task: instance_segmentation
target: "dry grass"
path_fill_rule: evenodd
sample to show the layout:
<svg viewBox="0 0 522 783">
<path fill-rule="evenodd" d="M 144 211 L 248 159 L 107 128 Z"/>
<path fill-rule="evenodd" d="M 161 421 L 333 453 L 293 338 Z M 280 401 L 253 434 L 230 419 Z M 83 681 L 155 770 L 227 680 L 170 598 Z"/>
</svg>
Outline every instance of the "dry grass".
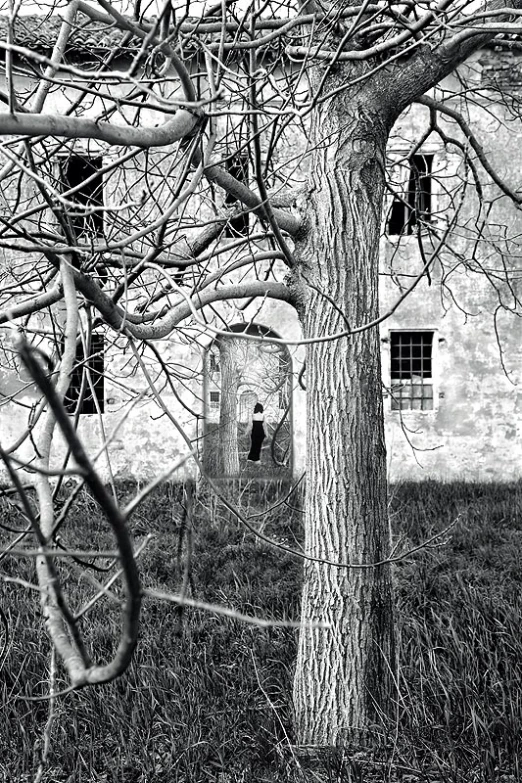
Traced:
<svg viewBox="0 0 522 783">
<path fill-rule="evenodd" d="M 424 484 L 395 487 L 392 493 L 393 524 L 406 549 L 443 528 L 460 512 L 462 519 L 443 546 L 418 553 L 413 560 L 396 567 L 401 643 L 401 677 L 396 724 L 381 727 L 372 756 L 335 751 L 322 761 L 318 779 L 325 781 L 447 781 L 451 783 L 513 783 L 522 779 L 522 643 L 520 638 L 522 557 L 522 486 Z M 92 783 L 240 783 L 244 781 L 292 783 L 306 779 L 292 751 L 290 692 L 296 632 L 289 628 L 258 629 L 194 609 L 180 614 L 174 606 L 147 600 L 144 610 L 141 639 L 133 665 L 125 676 L 111 685 L 72 694 L 58 701 L 44 783 Z M 206 501 L 196 505 L 194 546 L 190 574 L 191 596 L 224 604 L 250 614 L 292 619 L 298 617 L 300 562 L 253 539 L 221 507 Z M 0 675 L 0 782 L 32 781 L 37 769 L 48 705 L 25 697 L 46 693 L 50 653 L 35 597 L 19 586 L 1 584 L 0 605 L 11 629 Z M 137 541 L 150 531 L 155 536 L 140 562 L 147 585 L 176 591 L 184 573 L 187 533 L 179 505 L 179 488 L 165 488 L 139 510 L 132 522 Z M 83 494 L 62 534 L 69 546 L 107 546 L 109 542 L 90 496 Z M 118 615 L 106 600 L 88 616 L 84 626 L 99 660 L 111 654 Z M 284 505 L 265 524 L 265 532 L 290 543 L 300 538 L 300 513 Z M 6 558 L 1 564 L 2 572 L 32 579 L 31 562 Z M 71 588 L 79 605 L 90 589 L 68 565 Z M 269 487 L 253 487 L 248 500 L 253 508 L 271 502 Z M 12 529 L 20 525 L 14 511 L 6 511 L 3 518 Z M 0 651 L 5 634 L 0 621 Z M 129 494 L 133 487 L 121 487 L 122 494 Z M 13 535 L 1 530 L 1 541 Z"/>
</svg>

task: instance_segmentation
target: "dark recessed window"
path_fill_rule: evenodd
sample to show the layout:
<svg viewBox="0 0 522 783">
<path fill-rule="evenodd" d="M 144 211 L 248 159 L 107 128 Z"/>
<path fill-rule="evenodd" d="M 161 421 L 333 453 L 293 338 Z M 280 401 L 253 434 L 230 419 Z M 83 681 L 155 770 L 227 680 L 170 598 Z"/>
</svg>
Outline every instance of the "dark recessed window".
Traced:
<svg viewBox="0 0 522 783">
<path fill-rule="evenodd" d="M 209 354 L 209 372 L 220 372 L 219 361 L 219 354 L 211 352 Z"/>
<path fill-rule="evenodd" d="M 392 401 L 391 406 L 392 410 L 433 410 L 433 331 L 395 331 L 390 333 L 391 397 Z"/>
<path fill-rule="evenodd" d="M 242 183 L 248 183 L 249 161 L 248 154 L 242 153 L 236 153 L 227 160 L 226 165 L 227 171 L 236 179 Z M 247 211 L 229 219 L 225 233 L 227 237 L 247 236 L 249 229 L 249 213 Z M 240 205 L 240 203 L 232 194 L 227 194 L 225 198 L 225 203 L 227 206 Z"/>
<path fill-rule="evenodd" d="M 418 154 L 412 156 L 409 162 L 408 177 L 406 191 L 395 197 L 389 214 L 387 232 L 391 235 L 411 235 L 418 224 L 424 222 L 430 222 L 432 213 L 432 186 L 433 154 Z"/>
<path fill-rule="evenodd" d="M 64 159 L 61 163 L 61 178 L 64 191 L 76 188 L 78 189 L 66 198 L 77 205 L 77 209 L 68 210 L 68 216 L 77 238 L 83 234 L 99 235 L 103 234 L 103 211 L 97 208 L 103 207 L 103 178 L 100 173 L 103 163 L 102 156 L 93 157 L 76 154 Z"/>
<path fill-rule="evenodd" d="M 91 414 L 104 411 L 104 334 L 92 333 L 86 352 L 82 341 L 77 342 L 75 365 L 72 372 L 69 388 L 65 396 L 64 404 L 67 411 L 72 414 Z"/>
</svg>

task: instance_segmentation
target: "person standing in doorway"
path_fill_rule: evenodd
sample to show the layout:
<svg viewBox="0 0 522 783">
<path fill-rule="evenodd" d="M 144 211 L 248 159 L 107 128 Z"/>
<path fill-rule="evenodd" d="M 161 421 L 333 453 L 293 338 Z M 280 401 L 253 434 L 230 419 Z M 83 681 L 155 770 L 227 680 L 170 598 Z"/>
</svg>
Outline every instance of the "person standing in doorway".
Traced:
<svg viewBox="0 0 522 783">
<path fill-rule="evenodd" d="M 264 419 L 264 409 L 262 404 L 256 403 L 253 414 L 251 438 L 251 447 L 246 461 L 259 462 L 262 443 L 265 438 Z"/>
</svg>

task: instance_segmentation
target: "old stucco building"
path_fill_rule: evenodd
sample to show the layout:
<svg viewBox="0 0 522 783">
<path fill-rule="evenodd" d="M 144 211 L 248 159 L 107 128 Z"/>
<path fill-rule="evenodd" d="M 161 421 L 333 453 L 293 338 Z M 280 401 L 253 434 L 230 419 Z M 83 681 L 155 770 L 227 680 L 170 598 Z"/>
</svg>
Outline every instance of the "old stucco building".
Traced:
<svg viewBox="0 0 522 783">
<path fill-rule="evenodd" d="M 477 225 L 483 217 L 472 181 L 474 172 L 463 164 L 460 148 L 432 134 L 411 156 L 413 139 L 424 136 L 430 121 L 430 106 L 416 105 L 400 120 L 390 144 L 390 181 L 396 194 L 388 197 L 381 244 L 381 312 L 388 316 L 380 322 L 384 387 L 383 391 L 390 479 L 509 480 L 522 476 L 522 268 L 518 238 L 522 233 L 521 216 L 506 197 L 492 202 L 487 225 Z M 219 350 L 210 333 L 189 341 L 183 331 L 155 342 L 164 364 L 178 368 L 175 385 L 162 387 L 163 410 L 144 379 L 146 369 L 153 373 L 156 355 L 144 350 L 140 370 L 116 333 L 94 345 L 94 385 L 77 419 L 80 432 L 104 477 L 150 479 L 168 464 L 183 460 L 191 447 L 212 472 L 218 470 L 210 457 L 215 453 L 215 442 L 208 438 L 219 422 L 222 388 Z M 276 338 L 264 357 L 259 347 L 244 352 L 236 387 L 242 472 L 245 468 L 251 407 L 258 400 L 265 404 L 269 434 L 261 466 L 248 466 L 249 475 L 299 475 L 304 468 L 306 419 L 304 359 L 300 325 L 294 309 L 286 303 L 266 299 L 218 306 L 220 320 L 233 330 Z M 466 76 L 478 91 L 465 111 L 483 151 L 497 171 L 516 191 L 522 166 L 522 125 L 518 131 L 492 87 L 500 81 L 512 91 L 522 83 L 522 56 L 516 51 L 493 47 L 478 54 L 466 67 Z M 2 447 L 14 445 L 27 426 L 28 411 L 33 415 L 38 396 L 21 372 L 12 354 L 13 328 L 3 326 L 0 377 Z M 87 167 L 102 168 L 115 152 L 91 142 L 69 147 L 68 169 L 52 175 L 72 186 L 86 176 Z M 139 187 L 143 171 L 139 157 L 127 163 L 90 199 L 121 201 Z M 48 51 L 55 34 L 49 25 L 39 28 L 28 19 L 20 29 L 20 43 L 40 41 L 41 51 Z M 32 263 L 32 257 L 4 246 L 4 263 L 8 269 Z M 100 35 L 76 40 L 78 58 L 103 45 Z M 53 94 L 54 107 L 63 110 L 70 98 L 67 86 Z M 447 137 L 464 138 L 451 119 L 440 118 Z M 21 460 L 31 458 L 31 438 L 24 439 L 16 453 Z M 414 211 L 418 209 L 432 232 L 418 231 Z M 20 74 L 17 89 L 31 91 L 31 77 Z M 174 478 L 196 469 L 190 459 L 182 463 Z M 162 176 L 157 175 L 157 210 L 161 210 Z M 135 226 L 155 215 L 134 215 Z M 439 92 L 458 86 L 458 75 Z M 28 203 L 34 194 L 28 189 L 21 196 Z M 447 238 L 447 248 L 439 252 L 438 243 Z M 436 260 L 428 265 L 429 255 L 436 252 Z M 456 208 L 458 221 L 451 223 Z"/>
</svg>

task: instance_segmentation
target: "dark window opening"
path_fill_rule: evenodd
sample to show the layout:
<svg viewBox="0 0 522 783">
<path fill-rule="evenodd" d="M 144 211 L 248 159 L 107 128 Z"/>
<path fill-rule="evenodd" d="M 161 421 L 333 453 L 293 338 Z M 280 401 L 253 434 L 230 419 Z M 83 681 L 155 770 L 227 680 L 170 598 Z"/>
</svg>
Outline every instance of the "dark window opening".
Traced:
<svg viewBox="0 0 522 783">
<path fill-rule="evenodd" d="M 248 154 L 242 153 L 236 153 L 227 160 L 226 165 L 227 171 L 236 179 L 242 183 L 246 183 L 248 179 L 249 161 Z M 225 233 L 227 237 L 235 238 L 247 235 L 249 230 L 249 213 L 247 211 L 229 219 Z M 225 205 L 229 206 L 236 205 L 241 205 L 237 198 L 231 194 L 227 194 L 225 198 Z"/>
<path fill-rule="evenodd" d="M 392 410 L 433 410 L 433 382 L 432 367 L 433 345 L 433 332 L 423 331 L 390 332 L 391 349 L 391 386 Z"/>
<path fill-rule="evenodd" d="M 406 192 L 400 197 L 395 197 L 389 214 L 388 225 L 388 235 L 411 235 L 418 224 L 422 222 L 430 222 L 432 213 L 432 184 L 433 154 L 418 154 L 412 156 L 409 162 L 409 172 Z"/>
<path fill-rule="evenodd" d="M 91 414 L 104 411 L 105 388 L 104 383 L 104 334 L 93 333 L 88 344 L 88 352 L 86 356 L 82 340 L 77 343 L 75 365 L 71 374 L 70 384 L 65 396 L 64 405 L 69 414 Z"/>
<path fill-rule="evenodd" d="M 78 205 L 78 210 L 69 210 L 68 217 L 77 237 L 87 232 L 96 235 L 103 235 L 103 212 L 100 208 L 92 211 L 88 208 L 96 208 L 103 207 L 103 176 L 99 173 L 103 164 L 102 156 L 94 157 L 76 155 L 72 155 L 61 162 L 61 174 L 64 190 L 79 187 L 74 193 L 67 197 L 69 201 L 74 202 Z"/>
<path fill-rule="evenodd" d="M 209 372 L 220 372 L 219 361 L 219 354 L 211 352 L 209 354 Z"/>
<path fill-rule="evenodd" d="M 209 395 L 209 400 L 211 409 L 212 408 L 219 408 L 220 400 L 220 392 L 218 391 L 211 391 Z"/>
</svg>

